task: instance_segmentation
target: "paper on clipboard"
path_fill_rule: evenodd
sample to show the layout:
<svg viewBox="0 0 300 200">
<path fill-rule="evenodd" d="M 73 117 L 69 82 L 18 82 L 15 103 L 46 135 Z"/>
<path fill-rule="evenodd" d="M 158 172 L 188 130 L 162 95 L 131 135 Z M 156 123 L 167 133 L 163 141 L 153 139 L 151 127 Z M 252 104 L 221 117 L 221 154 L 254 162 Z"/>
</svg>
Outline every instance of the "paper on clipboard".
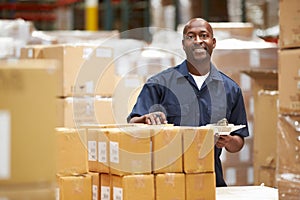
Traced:
<svg viewBox="0 0 300 200">
<path fill-rule="evenodd" d="M 220 135 L 229 135 L 230 133 L 240 129 L 246 127 L 246 125 L 239 125 L 229 124 L 225 126 L 217 125 L 213 124 L 209 124 L 205 126 L 213 129 L 214 129 L 214 133 Z"/>
</svg>

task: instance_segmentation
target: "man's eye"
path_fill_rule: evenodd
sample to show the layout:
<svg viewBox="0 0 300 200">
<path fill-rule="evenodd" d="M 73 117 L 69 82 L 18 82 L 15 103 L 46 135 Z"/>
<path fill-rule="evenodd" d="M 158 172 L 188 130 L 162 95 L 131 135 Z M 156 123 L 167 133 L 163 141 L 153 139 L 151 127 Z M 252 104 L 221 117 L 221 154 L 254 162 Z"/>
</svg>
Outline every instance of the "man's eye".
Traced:
<svg viewBox="0 0 300 200">
<path fill-rule="evenodd" d="M 199 36 L 203 39 L 207 39 L 208 38 L 208 34 L 202 34 Z"/>
<path fill-rule="evenodd" d="M 195 38 L 196 37 L 192 35 L 188 35 L 185 37 L 189 40 L 194 40 Z"/>
</svg>

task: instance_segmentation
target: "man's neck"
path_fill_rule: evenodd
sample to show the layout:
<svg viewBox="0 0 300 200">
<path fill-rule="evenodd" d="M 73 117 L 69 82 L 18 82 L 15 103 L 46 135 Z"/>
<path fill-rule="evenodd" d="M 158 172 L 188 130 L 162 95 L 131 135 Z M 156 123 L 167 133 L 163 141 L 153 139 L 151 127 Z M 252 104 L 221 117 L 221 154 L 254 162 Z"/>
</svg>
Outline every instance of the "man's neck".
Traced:
<svg viewBox="0 0 300 200">
<path fill-rule="evenodd" d="M 207 74 L 210 70 L 210 62 L 205 62 L 205 63 L 203 62 L 199 64 L 200 63 L 193 64 L 189 62 L 187 62 L 188 71 L 192 74 L 197 76 L 201 76 Z"/>
</svg>

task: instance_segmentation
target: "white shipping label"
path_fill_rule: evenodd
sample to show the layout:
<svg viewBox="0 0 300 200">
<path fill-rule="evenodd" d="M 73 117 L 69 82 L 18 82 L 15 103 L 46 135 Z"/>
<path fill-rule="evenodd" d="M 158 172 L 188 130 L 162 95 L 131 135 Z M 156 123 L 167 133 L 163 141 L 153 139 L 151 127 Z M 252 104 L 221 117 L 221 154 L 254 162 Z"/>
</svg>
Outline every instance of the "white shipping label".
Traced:
<svg viewBox="0 0 300 200">
<path fill-rule="evenodd" d="M 33 58 L 34 50 L 32 48 L 28 49 L 28 50 L 27 54 L 28 53 L 27 57 L 29 58 Z"/>
<path fill-rule="evenodd" d="M 115 163 L 119 163 L 119 144 L 118 142 L 114 142 L 110 141 L 110 162 Z"/>
<path fill-rule="evenodd" d="M 94 93 L 94 85 L 93 81 L 86 81 L 85 84 L 86 89 L 86 93 L 92 93 L 90 94 Z"/>
<path fill-rule="evenodd" d="M 88 59 L 89 57 L 93 52 L 93 48 L 92 48 L 86 47 L 88 48 L 84 48 L 83 51 L 82 58 L 84 59 Z"/>
<path fill-rule="evenodd" d="M 92 188 L 92 200 L 98 200 L 98 186 L 97 185 L 93 185 Z"/>
<path fill-rule="evenodd" d="M 120 200 L 124 199 L 122 198 L 123 196 L 122 192 L 122 188 L 117 187 L 113 187 L 113 200 Z"/>
<path fill-rule="evenodd" d="M 250 50 L 250 66 L 253 67 L 260 67 L 260 54 L 259 50 Z"/>
<path fill-rule="evenodd" d="M 60 200 L 60 189 L 59 188 L 55 188 L 55 200 Z"/>
<path fill-rule="evenodd" d="M 11 136 L 11 127 L 10 129 L 11 123 L 11 118 L 10 113 L 9 111 L 1 110 L 0 111 L 0 180 L 3 179 L 9 179 L 11 175 L 10 168 L 10 154 L 11 140 L 10 142 Z"/>
<path fill-rule="evenodd" d="M 96 141 L 88 141 L 88 153 L 89 151 L 88 160 L 91 161 L 97 161 L 97 148 L 96 143 L 97 145 Z"/>
<path fill-rule="evenodd" d="M 106 186 L 101 186 L 101 200 L 110 200 L 110 187 Z"/>
<path fill-rule="evenodd" d="M 98 142 L 98 162 L 103 163 L 107 163 L 107 146 L 106 142 Z"/>
</svg>

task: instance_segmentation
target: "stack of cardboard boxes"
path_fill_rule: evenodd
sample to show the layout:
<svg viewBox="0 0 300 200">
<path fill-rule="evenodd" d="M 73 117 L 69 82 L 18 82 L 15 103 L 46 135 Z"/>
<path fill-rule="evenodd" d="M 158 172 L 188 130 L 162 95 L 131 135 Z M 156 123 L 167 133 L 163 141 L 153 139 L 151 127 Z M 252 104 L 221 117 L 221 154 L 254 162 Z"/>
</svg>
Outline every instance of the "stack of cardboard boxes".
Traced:
<svg viewBox="0 0 300 200">
<path fill-rule="evenodd" d="M 27 58 L 36 59 L 55 59 L 61 62 L 62 66 L 59 73 L 59 93 L 57 96 L 57 112 L 58 118 L 57 127 L 77 127 L 84 123 L 115 123 L 113 116 L 112 105 L 112 96 L 118 80 L 118 76 L 114 73 L 113 49 L 108 47 L 104 47 L 88 44 L 64 44 L 59 45 L 49 45 L 27 46 L 21 49 L 21 59 Z"/>
<path fill-rule="evenodd" d="M 53 131 L 56 125 L 56 106 L 57 86 L 60 64 L 55 60 L 37 60 L 9 60 L 0 62 L 0 94 L 1 98 L 0 105 L 0 185 L 0 199 L 14 200 L 19 199 L 29 199 L 36 200 L 40 199 L 55 200 L 55 169 L 56 161 L 54 152 L 55 150 L 55 143 Z"/>
<path fill-rule="evenodd" d="M 89 171 L 99 175 L 98 196 L 102 199 L 121 199 L 125 200 L 140 199 L 156 199 L 160 200 L 173 199 L 197 199 L 200 197 L 203 199 L 216 199 L 215 182 L 213 140 L 213 131 L 206 129 L 187 127 L 162 126 L 132 125 L 118 125 L 86 126 L 87 138 L 87 144 L 89 152 Z"/>
<path fill-rule="evenodd" d="M 94 175 L 88 173 L 88 152 L 86 146 L 86 141 L 85 129 L 56 128 L 54 133 L 56 140 L 56 168 L 56 200 L 79 199 L 92 199 L 92 191 L 93 181 L 97 181 L 99 179 Z"/>
<path fill-rule="evenodd" d="M 300 5 L 298 0 L 283 0 L 279 2 L 280 11 L 279 15 L 280 33 L 279 42 L 280 46 L 279 57 L 279 108 L 278 131 L 278 146 L 277 150 L 278 154 L 277 169 L 277 177 L 278 183 L 279 199 L 299 199 L 300 193 L 300 151 L 299 153 L 300 145 L 299 141 L 300 135 L 299 129 L 300 103 L 299 95 L 300 65 L 299 67 L 300 59 L 300 23 L 299 19 Z"/>
<path fill-rule="evenodd" d="M 257 185 L 263 184 L 270 187 L 276 187 L 276 174 L 277 152 L 273 150 L 277 148 L 277 130 L 278 108 L 278 75 L 277 70 L 247 70 L 243 72 L 249 76 L 253 79 L 252 85 L 252 89 L 254 104 L 254 124 L 253 129 L 254 133 L 253 140 L 253 158 L 254 180 L 254 184 Z"/>
</svg>

